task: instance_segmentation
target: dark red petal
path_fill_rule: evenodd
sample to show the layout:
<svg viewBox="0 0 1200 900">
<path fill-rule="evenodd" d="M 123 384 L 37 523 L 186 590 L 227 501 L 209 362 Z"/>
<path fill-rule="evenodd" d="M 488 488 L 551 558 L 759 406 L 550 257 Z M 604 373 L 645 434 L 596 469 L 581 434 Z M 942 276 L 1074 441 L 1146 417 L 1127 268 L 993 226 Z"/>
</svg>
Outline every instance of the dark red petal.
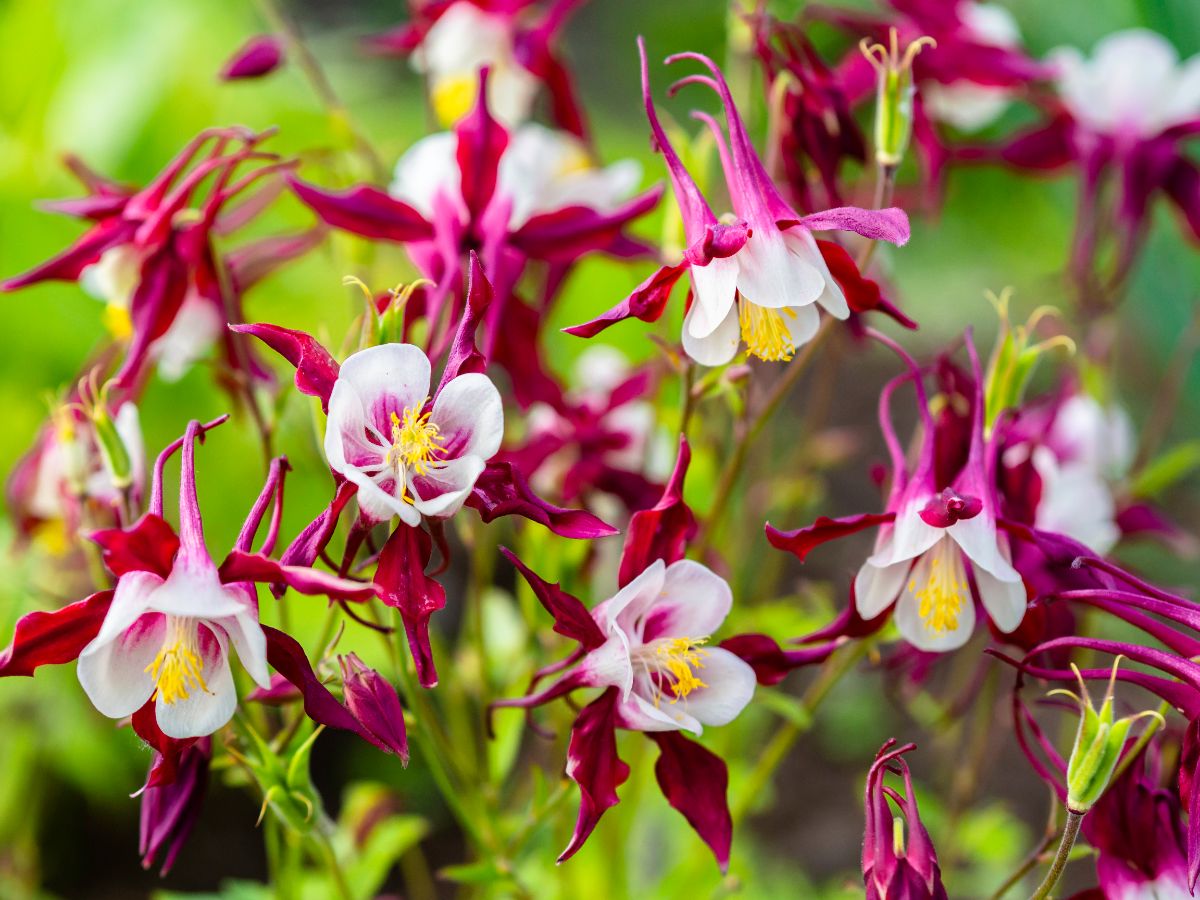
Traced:
<svg viewBox="0 0 1200 900">
<path fill-rule="evenodd" d="M 767 538 L 772 545 L 778 549 L 790 552 L 803 562 L 810 551 L 827 542 L 851 535 L 868 528 L 893 521 L 896 516 L 893 512 L 874 514 L 863 514 L 837 519 L 821 516 L 812 525 L 791 531 L 780 531 L 767 523 L 765 527 Z"/>
<path fill-rule="evenodd" d="M 433 236 L 433 228 L 416 209 L 389 196 L 386 192 L 374 187 L 362 185 L 342 191 L 328 191 L 294 178 L 288 178 L 289 184 L 300 199 L 314 211 L 327 224 L 365 237 L 403 243 L 428 239 Z"/>
<path fill-rule="evenodd" d="M 35 670 L 42 665 L 63 664 L 76 659 L 81 651 L 94 639 L 102 624 L 112 599 L 113 591 L 103 591 L 54 611 L 36 611 L 25 615 L 16 623 L 12 643 L 0 653 L 0 676 L 32 676 Z"/>
<path fill-rule="evenodd" d="M 581 711 L 573 727 L 568 748 L 567 775 L 580 786 L 581 802 L 574 833 L 568 846 L 557 859 L 560 863 L 570 858 L 580 849 L 605 811 L 619 801 L 615 789 L 627 780 L 630 768 L 619 758 L 616 743 L 616 707 L 620 689 L 611 687 Z"/>
<path fill-rule="evenodd" d="M 146 513 L 129 529 L 109 529 L 97 531 L 90 535 L 90 539 L 100 546 L 103 562 L 118 577 L 134 571 L 147 571 L 155 573 L 165 579 L 171 572 L 173 560 L 180 546 L 179 539 L 171 525 L 160 516 L 153 513 Z"/>
<path fill-rule="evenodd" d="M 493 289 L 475 252 L 471 250 L 468 267 L 467 305 L 447 357 L 447 361 L 437 390 L 438 394 L 452 380 L 460 374 L 484 372 L 486 361 L 476 344 L 476 332 L 479 324 L 493 299 Z"/>
<path fill-rule="evenodd" d="M 260 553 L 248 553 L 234 550 L 222 563 L 218 572 L 223 583 L 250 582 L 284 584 L 302 594 L 327 596 L 331 598 L 359 601 L 366 601 L 375 596 L 374 585 L 335 576 L 306 566 L 295 566 L 285 565 Z"/>
<path fill-rule="evenodd" d="M 681 436 L 675 467 L 660 499 L 653 508 L 635 513 L 631 518 L 619 566 L 618 585 L 623 588 L 659 558 L 668 565 L 682 558 L 688 542 L 696 533 L 697 523 L 694 515 L 683 499 L 684 480 L 690 460 L 690 448 L 685 436 Z"/>
<path fill-rule="evenodd" d="M 399 756 L 403 765 L 408 765 L 409 753 L 403 710 L 396 690 L 383 676 L 363 664 L 354 653 L 340 659 L 343 676 L 343 689 L 346 706 L 363 727 L 375 738 L 374 743 L 385 752 L 394 753 Z"/>
<path fill-rule="evenodd" d="M 843 642 L 837 639 L 798 650 L 783 650 L 775 640 L 764 634 L 748 633 L 734 636 L 721 642 L 719 646 L 739 657 L 754 669 L 758 683 L 767 686 L 778 684 L 794 669 L 822 662 L 830 656 Z"/>
<path fill-rule="evenodd" d="M 519 571 L 543 606 L 555 620 L 554 631 L 564 636 L 577 641 L 588 651 L 604 645 L 606 637 L 580 600 L 562 590 L 558 583 L 548 583 L 530 569 L 508 548 L 502 547 L 501 552 Z"/>
<path fill-rule="evenodd" d="M 685 262 L 675 265 L 661 267 L 641 284 L 627 297 L 608 311 L 588 322 L 565 328 L 566 333 L 587 338 L 593 337 L 611 325 L 628 318 L 635 317 L 646 322 L 655 322 L 661 317 L 672 290 L 678 280 L 689 268 Z"/>
<path fill-rule="evenodd" d="M 338 377 L 339 365 L 319 341 L 304 332 L 269 324 L 235 324 L 229 326 L 231 330 L 256 337 L 296 367 L 295 384 L 300 393 L 321 398 L 322 408 L 327 411 L 329 396 Z"/>
<path fill-rule="evenodd" d="M 472 221 L 478 220 L 491 200 L 495 191 L 500 160 L 509 143 L 508 132 L 491 115 L 487 107 L 487 68 L 480 70 L 476 104 L 472 112 L 457 123 L 454 129 L 456 140 L 456 159 L 461 177 L 461 193 Z"/>
<path fill-rule="evenodd" d="M 428 533 L 400 522 L 380 553 L 374 581 L 384 603 L 398 610 L 403 621 L 420 683 L 425 687 L 434 687 L 438 680 L 429 639 L 429 617 L 445 606 L 445 589 L 435 580 L 425 574 L 432 550 L 432 541 Z"/>
<path fill-rule="evenodd" d="M 661 751 L 655 766 L 655 774 L 661 790 L 671 806 L 680 812 L 712 851 L 723 873 L 728 869 L 732 835 L 732 821 L 727 802 L 728 773 L 726 765 L 720 757 L 676 731 L 649 734 Z"/>
<path fill-rule="evenodd" d="M 488 463 L 465 504 L 476 509 L 485 523 L 506 515 L 519 515 L 542 524 L 557 535 L 570 538 L 585 539 L 609 536 L 618 532 L 588 511 L 582 510 L 564 509 L 551 504 L 534 494 L 523 475 L 509 462 L 495 461 Z"/>
</svg>

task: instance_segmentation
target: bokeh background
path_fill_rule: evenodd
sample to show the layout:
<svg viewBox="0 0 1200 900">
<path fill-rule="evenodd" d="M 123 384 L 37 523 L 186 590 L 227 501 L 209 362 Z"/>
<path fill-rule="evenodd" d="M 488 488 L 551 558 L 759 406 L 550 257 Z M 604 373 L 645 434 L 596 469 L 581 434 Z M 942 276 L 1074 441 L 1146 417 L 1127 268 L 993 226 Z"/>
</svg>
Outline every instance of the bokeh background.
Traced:
<svg viewBox="0 0 1200 900">
<path fill-rule="evenodd" d="M 0 275 L 12 275 L 51 255 L 79 234 L 73 221 L 34 211 L 35 200 L 71 195 L 77 188 L 60 164 L 68 150 L 115 179 L 144 184 L 189 137 L 210 124 L 280 127 L 271 148 L 287 156 L 340 142 L 298 71 L 290 67 L 261 82 L 220 84 L 215 73 L 242 40 L 268 27 L 254 4 L 189 0 L 0 0 Z M 0 683 L 0 897 L 142 898 L 156 891 L 227 891 L 226 896 L 260 896 L 227 883 L 265 877 L 254 799 L 216 781 L 195 837 L 166 881 L 139 869 L 136 856 L 137 804 L 128 798 L 144 777 L 149 752 L 91 709 L 68 668 Z M 936 218 L 917 218 L 910 246 L 884 256 L 905 309 L 923 325 L 909 345 L 928 352 L 974 324 L 986 347 L 996 323 L 982 292 L 1013 286 L 1018 320 L 1041 303 L 1067 305 L 1061 277 L 1073 218 L 1075 186 L 1070 179 L 1037 180 L 993 169 L 954 172 L 946 206 Z M 913 723 L 887 699 L 886 677 L 875 673 L 843 684 L 734 845 L 744 896 L 842 896 L 853 896 L 861 823 L 861 778 L 881 740 Z M 659 161 L 651 155 L 638 95 L 634 37 L 643 33 L 653 58 L 689 48 L 723 58 L 727 10 L 723 0 L 592 0 L 573 20 L 565 39 L 603 159 L 642 159 L 647 183 L 663 178 Z M 0 299 L 0 472 L 7 472 L 32 440 L 54 394 L 76 377 L 80 362 L 103 335 L 100 305 L 73 285 L 47 285 Z M 404 18 L 399 0 L 311 0 L 288 3 L 355 120 L 386 159 L 393 160 L 429 127 L 420 85 L 403 62 L 364 55 L 357 40 Z M 969 752 L 992 752 L 980 803 L 956 823 L 951 853 L 970 863 L 953 896 L 976 896 L 1022 857 L 1041 826 L 1042 789 L 1009 748 L 977 748 L 953 728 L 938 737 L 939 753 L 913 760 L 922 779 L 943 787 Z M 1144 415 L 1176 340 L 1190 321 L 1200 287 L 1200 258 L 1162 208 L 1122 313 L 1117 385 L 1135 420 Z M 1016 0 L 1008 2 L 1035 57 L 1063 43 L 1086 49 L 1110 30 L 1141 25 L 1167 34 L 1184 57 L 1200 51 L 1200 5 L 1191 0 Z M 717 883 L 710 863 L 673 860 L 681 839 L 655 836 L 685 828 L 637 776 L 624 790 L 624 808 L 643 803 L 630 834 L 604 827 L 572 867 L 576 884 L 587 884 L 587 871 L 619 866 L 679 874 L 659 882 L 664 896 L 708 896 Z M 434 868 L 459 861 L 462 845 L 417 760 L 408 770 L 332 734 L 319 743 L 313 769 L 333 812 L 347 784 L 364 779 L 391 786 L 403 805 L 432 822 L 425 852 Z M 322 249 L 273 276 L 246 299 L 249 317 L 338 337 L 352 317 L 356 298 L 341 286 L 337 249 Z M 199 456 L 202 499 L 212 547 L 227 546 L 260 482 L 254 434 L 244 421 L 213 436 Z M 870 505 L 860 477 L 876 453 L 872 407 L 890 362 L 874 355 L 845 371 L 833 419 L 858 433 L 825 490 L 834 515 Z M 189 417 L 214 417 L 228 404 L 201 365 L 176 384 L 152 383 L 143 402 L 142 420 L 150 453 L 178 434 Z M 306 404 L 287 407 L 278 444 L 294 462 L 283 533 L 292 534 L 326 501 L 327 483 Z M 641 269 L 589 261 L 576 272 L 554 326 L 577 321 L 605 308 L 643 277 Z M 0 558 L 0 639 L 6 641 L 16 617 L 45 600 L 46 561 L 6 552 Z M 1193 580 L 1196 567 L 1152 548 L 1134 548 L 1128 556 L 1168 584 Z M 1193 372 L 1171 428 L 1174 439 L 1195 438 L 1200 372 Z M 1185 481 L 1165 503 L 1185 527 L 1200 528 L 1196 484 Z M 265 233 L 305 225 L 310 214 L 286 199 L 255 227 Z M 557 371 L 568 372 L 583 343 L 550 329 L 548 358 Z M 634 359 L 650 352 L 643 325 L 629 324 L 604 335 Z M 400 254 L 385 252 L 373 269 L 390 285 L 411 275 Z M 837 578 L 850 569 L 851 556 L 831 554 L 817 573 Z M 936 838 L 943 819 L 933 790 L 923 805 Z M 608 878 L 619 896 L 644 882 Z M 547 840 L 543 869 L 552 882 L 553 840 Z M 822 46 L 836 46 L 832 34 L 818 34 Z M 683 121 L 684 106 L 666 103 Z"/>
</svg>

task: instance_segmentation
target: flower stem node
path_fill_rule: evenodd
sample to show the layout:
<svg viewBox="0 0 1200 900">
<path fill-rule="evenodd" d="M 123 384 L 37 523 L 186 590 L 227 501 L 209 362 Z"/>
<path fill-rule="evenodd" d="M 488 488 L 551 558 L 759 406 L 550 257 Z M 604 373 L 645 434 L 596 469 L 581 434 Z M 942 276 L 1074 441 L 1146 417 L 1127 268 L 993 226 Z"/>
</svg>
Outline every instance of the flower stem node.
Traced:
<svg viewBox="0 0 1200 900">
<path fill-rule="evenodd" d="M 1122 657 L 1118 656 L 1114 662 L 1111 676 L 1101 705 L 1098 711 L 1093 704 L 1078 668 L 1071 664 L 1080 684 L 1080 695 L 1064 689 L 1052 690 L 1049 695 L 1066 695 L 1079 704 L 1081 717 L 1067 771 L 1067 806 L 1070 811 L 1082 815 L 1092 808 L 1107 788 L 1133 723 L 1142 718 L 1153 718 L 1162 721 L 1162 715 L 1156 711 L 1146 711 L 1114 720 L 1114 702 L 1113 693 L 1117 673 Z"/>
<path fill-rule="evenodd" d="M 914 88 L 912 70 L 913 61 L 924 47 L 936 47 L 936 41 L 930 36 L 921 36 L 909 43 L 901 55 L 897 29 L 893 27 L 890 31 L 889 47 L 878 43 L 872 44 L 865 37 L 860 43 L 860 48 L 878 74 L 875 126 L 876 160 L 881 167 L 896 168 L 902 161 L 910 141 L 912 129 Z"/>
</svg>

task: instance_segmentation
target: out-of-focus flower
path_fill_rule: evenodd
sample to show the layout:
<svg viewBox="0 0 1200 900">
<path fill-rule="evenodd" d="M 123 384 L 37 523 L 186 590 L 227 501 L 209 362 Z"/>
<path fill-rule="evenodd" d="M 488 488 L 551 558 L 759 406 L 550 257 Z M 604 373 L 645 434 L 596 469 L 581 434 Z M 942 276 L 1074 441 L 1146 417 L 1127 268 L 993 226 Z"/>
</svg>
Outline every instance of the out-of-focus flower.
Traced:
<svg viewBox="0 0 1200 900">
<path fill-rule="evenodd" d="M 493 119 L 483 102 L 452 131 L 423 138 L 399 160 L 389 194 L 364 184 L 346 191 L 329 191 L 298 180 L 291 182 L 298 196 L 328 224 L 370 238 L 403 243 L 423 276 L 436 284 L 427 301 L 426 318 L 436 328 L 430 346 L 433 356 L 442 352 L 463 309 L 462 275 L 471 252 L 477 252 L 497 286 L 497 299 L 488 316 L 487 347 L 499 340 L 511 291 L 530 259 L 565 267 L 589 252 L 605 252 L 620 256 L 640 255 L 648 249 L 623 233 L 628 224 L 654 206 L 661 192 L 657 188 L 630 198 L 640 176 L 635 164 L 618 164 L 605 170 L 594 168 L 578 139 L 531 124 L 510 133 Z M 448 296 L 453 299 L 449 313 L 444 312 Z"/>
<path fill-rule="evenodd" d="M 869 770 L 865 792 L 865 827 L 862 857 L 862 868 L 867 900 L 945 900 L 947 894 L 942 882 L 935 849 L 919 815 L 910 771 L 903 756 L 916 748 L 914 744 L 898 746 L 892 738 L 882 746 Z M 885 786 L 885 776 L 890 771 L 901 775 L 906 788 L 901 795 Z M 896 803 L 902 816 L 893 817 L 888 799 Z"/>
<path fill-rule="evenodd" d="M 225 335 L 224 323 L 241 320 L 240 296 L 233 291 L 213 244 L 213 235 L 239 227 L 258 210 L 257 194 L 238 206 L 231 203 L 251 188 L 292 165 L 257 148 L 267 136 L 235 127 L 203 131 L 145 188 L 138 191 L 107 181 L 76 162 L 71 166 L 91 193 L 85 198 L 48 203 L 49 208 L 94 223 L 70 248 L 28 272 L 0 283 L 0 290 L 11 291 L 45 280 L 75 281 L 107 305 L 104 318 L 112 335 L 128 345 L 115 384 L 130 391 L 140 383 L 148 362 L 157 362 L 164 378 L 176 378 Z M 227 343 L 228 366 L 245 377 L 263 379 L 268 373 Z M 279 253 L 272 266 L 289 258 Z"/>
<path fill-rule="evenodd" d="M 643 399 L 652 388 L 655 380 L 648 369 L 631 370 L 625 357 L 612 346 L 592 346 L 579 357 L 576 380 L 579 390 L 558 391 L 558 396 L 532 405 L 527 414 L 528 433 L 521 445 L 503 454 L 523 471 L 530 473 L 532 483 L 542 494 L 557 494 L 564 502 L 574 502 L 596 491 L 617 496 L 631 512 L 651 506 L 662 492 L 662 486 L 647 478 L 647 458 L 650 453 L 654 427 L 653 407 Z"/>
<path fill-rule="evenodd" d="M 972 342 L 967 340 L 975 383 L 967 461 L 948 483 L 940 484 L 936 475 L 935 430 L 918 369 L 910 375 L 916 387 L 924 434 L 916 467 L 910 474 L 886 411 L 892 387 L 885 389 L 881 403 L 881 423 L 892 458 L 892 481 L 886 512 L 835 519 L 821 517 L 813 526 L 786 533 L 767 525 L 767 537 L 773 545 L 804 559 L 815 546 L 875 526 L 881 526 L 873 555 L 863 564 L 854 583 L 856 610 L 864 620 L 874 619 L 895 603 L 896 622 L 904 638 L 922 651 L 947 651 L 959 648 L 969 639 L 976 621 L 972 585 L 992 622 L 1002 633 L 1012 632 L 1022 622 L 1028 601 L 1021 576 L 1013 567 L 1007 538 L 997 530 L 998 500 L 994 485 L 992 455 L 983 433 L 983 399 L 980 369 Z"/>
<path fill-rule="evenodd" d="M 439 121 L 448 127 L 466 115 L 478 100 L 480 70 L 487 69 L 489 76 L 486 92 L 488 105 L 504 125 L 517 125 L 529 117 L 540 85 L 544 85 L 550 96 L 553 116 L 558 126 L 582 137 L 586 126 L 566 68 L 554 53 L 553 43 L 572 12 L 584 0 L 553 0 L 542 12 L 529 14 L 535 0 L 497 3 L 486 0 L 414 0 L 410 3 L 412 22 L 370 39 L 370 45 L 378 51 L 409 56 L 413 68 L 427 77 L 431 103 Z"/>
<path fill-rule="evenodd" d="M 851 230 L 871 239 L 903 244 L 909 236 L 907 216 L 897 208 L 873 211 L 848 206 L 803 217 L 790 207 L 775 188 L 749 139 L 720 70 L 709 58 L 691 52 L 672 56 L 667 63 L 689 58 L 701 62 L 712 74 L 688 76 L 678 84 L 701 83 L 716 91 L 724 106 L 729 140 L 711 117 L 697 113 L 715 134 L 737 222 L 729 225 L 721 224 L 670 144 L 657 119 L 651 95 L 644 47 L 641 42 L 643 98 L 657 149 L 664 155 L 682 217 L 688 246 L 680 263 L 661 267 L 622 302 L 593 321 L 566 330 L 590 338 L 613 323 L 632 316 L 653 322 L 661 316 L 672 288 L 685 272 L 690 273 L 693 299 L 684 319 L 683 346 L 688 355 L 705 366 L 729 363 L 744 343 L 749 353 L 764 360 L 785 361 L 815 334 L 819 324 L 818 305 L 840 319 L 851 313 L 843 289 L 832 274 L 813 232 L 832 229 Z"/>
<path fill-rule="evenodd" d="M 573 838 L 559 861 L 569 858 L 582 846 L 605 810 L 619 801 L 615 789 L 628 778 L 629 767 L 617 756 L 616 729 L 639 730 L 657 742 L 661 753 L 655 770 L 662 791 L 712 849 L 723 870 L 728 863 L 732 826 L 725 798 L 727 772 L 723 761 L 680 733 L 701 734 L 705 726 L 727 725 L 749 702 L 755 690 L 756 670 L 732 651 L 708 644 L 709 637 L 722 625 L 733 603 L 729 584 L 703 565 L 681 558 L 696 523 L 680 494 L 690 452 L 682 442 L 679 463 L 659 505 L 633 516 L 620 564 L 617 593 L 590 611 L 575 597 L 539 577 L 506 548 L 504 552 L 554 619 L 556 631 L 580 644 L 568 658 L 537 673 L 527 696 L 499 701 L 493 706 L 531 709 L 584 687 L 602 687 L 604 692 L 578 715 L 568 750 L 567 774 L 581 786 L 581 806 Z M 537 683 L 551 674 L 558 675 L 548 687 L 534 693 Z"/>
<path fill-rule="evenodd" d="M 276 70 L 285 60 L 285 51 L 283 41 L 277 35 L 266 34 L 252 37 L 234 53 L 222 68 L 219 77 L 225 81 L 260 78 Z"/>
<path fill-rule="evenodd" d="M 205 736 L 182 751 L 178 765 L 178 773 L 174 780 L 164 785 L 147 784 L 141 792 L 139 851 L 143 868 L 148 869 L 157 864 L 161 855 L 160 875 L 164 876 L 169 872 L 198 819 L 207 789 L 211 756 L 211 739 Z M 156 752 L 152 770 L 161 764 L 162 756 Z"/>
</svg>

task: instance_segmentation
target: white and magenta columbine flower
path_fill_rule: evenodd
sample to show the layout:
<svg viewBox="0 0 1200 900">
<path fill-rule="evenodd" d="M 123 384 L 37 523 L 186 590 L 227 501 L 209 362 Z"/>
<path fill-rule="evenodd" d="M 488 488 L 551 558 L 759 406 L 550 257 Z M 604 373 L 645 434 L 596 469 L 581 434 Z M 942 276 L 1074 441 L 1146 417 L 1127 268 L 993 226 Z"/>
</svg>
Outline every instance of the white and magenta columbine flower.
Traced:
<svg viewBox="0 0 1200 900">
<path fill-rule="evenodd" d="M 330 467 L 357 486 L 359 507 L 365 515 L 382 522 L 398 516 L 408 525 L 418 525 L 423 517 L 447 518 L 460 509 L 489 460 L 499 450 L 503 435 L 503 410 L 500 395 L 488 377 L 479 373 L 463 373 L 442 386 L 431 399 L 431 366 L 423 350 L 412 344 L 387 344 L 359 351 L 342 364 L 330 397 L 324 447 Z"/>
<path fill-rule="evenodd" d="M 685 272 L 690 274 L 693 300 L 684 318 L 682 341 L 688 355 L 703 365 L 715 366 L 730 362 L 743 344 L 750 354 L 765 360 L 787 360 L 818 331 L 820 307 L 840 319 L 851 313 L 842 286 L 834 276 L 813 231 L 850 230 L 869 238 L 903 244 L 909 236 L 907 216 L 899 209 L 873 210 L 845 207 L 802 217 L 780 196 L 753 147 L 720 71 L 709 58 L 689 52 L 668 58 L 668 64 L 685 58 L 701 62 L 712 74 L 686 77 L 678 84 L 699 83 L 712 87 L 724 104 L 728 138 L 710 116 L 697 114 L 715 133 L 736 221 L 725 225 L 717 218 L 660 127 L 651 97 L 644 47 L 640 42 L 644 102 L 656 147 L 664 155 L 689 244 L 679 263 L 662 267 L 617 306 L 592 321 L 566 330 L 589 338 L 615 322 L 632 316 L 653 322 L 661 316 L 672 289 Z"/>
<path fill-rule="evenodd" d="M 723 624 L 733 603 L 729 584 L 702 564 L 681 558 L 697 522 L 681 497 L 690 452 L 683 441 L 676 467 L 659 503 L 632 516 L 619 567 L 617 593 L 588 612 L 580 600 L 542 579 L 507 549 L 503 550 L 555 621 L 555 631 L 578 642 L 578 648 L 564 660 L 537 673 L 527 696 L 499 701 L 493 706 L 531 709 L 582 688 L 601 688 L 601 695 L 581 711 L 572 730 L 566 772 L 581 787 L 581 805 L 573 838 L 559 860 L 566 860 L 582 846 L 605 810 L 618 802 L 616 789 L 630 773 L 617 754 L 616 730 L 642 731 L 659 746 L 658 782 L 669 803 L 681 812 L 712 850 L 723 870 L 728 863 L 733 828 L 726 801 L 727 774 L 724 762 L 682 733 L 701 734 L 705 726 L 727 725 L 750 703 L 757 681 L 770 684 L 779 679 L 744 660 L 737 652 L 710 644 L 710 638 Z M 778 646 L 760 660 L 761 664 L 788 664 Z M 557 674 L 550 686 L 535 693 L 539 681 Z"/>
<path fill-rule="evenodd" d="M 966 463 L 947 485 L 936 483 L 934 429 L 917 369 L 885 389 L 880 421 L 892 456 L 893 479 L 886 512 L 838 519 L 820 518 L 812 526 L 786 533 L 767 525 L 767 537 L 773 545 L 802 559 L 817 545 L 874 526 L 880 526 L 874 552 L 862 566 L 854 582 L 854 600 L 859 616 L 870 621 L 894 607 L 896 624 L 906 640 L 920 650 L 947 651 L 961 647 L 973 633 L 976 616 L 974 597 L 976 593 L 996 629 L 1010 634 L 1023 620 L 1028 601 L 1022 578 L 1013 567 L 1007 537 L 997 529 L 998 500 L 994 486 L 993 452 L 983 437 L 983 401 L 978 361 L 968 338 L 976 387 Z M 914 471 L 908 472 L 900 445 L 886 416 L 886 401 L 898 382 L 913 378 L 916 385 L 924 433 L 920 456 Z"/>
<path fill-rule="evenodd" d="M 52 612 L 34 612 L 18 621 L 12 645 L 0 654 L 0 676 L 31 675 L 37 666 L 78 660 L 78 679 L 99 712 L 116 719 L 132 716 L 135 730 L 161 753 L 172 755 L 171 772 L 184 742 L 213 733 L 228 722 L 238 704 L 231 668 L 231 650 L 262 689 L 270 686 L 267 661 L 284 666 L 283 674 L 306 691 L 324 691 L 309 669 L 304 679 L 298 662 L 281 660 L 281 644 L 292 639 L 259 623 L 255 582 L 281 583 L 303 592 L 359 601 L 375 594 L 373 586 L 330 576 L 311 569 L 280 564 L 267 556 L 276 542 L 279 519 L 275 513 L 260 552 L 250 551 L 260 525 L 270 507 L 281 498 L 286 461 L 274 459 L 270 475 L 231 552 L 218 567 L 206 548 L 196 490 L 193 446 L 206 430 L 226 420 L 224 416 L 207 425 L 191 422 L 184 437 L 167 446 L 156 461 L 149 510 L 135 525 L 96 532 L 91 537 L 100 546 L 106 567 L 117 577 L 115 590 L 103 591 Z M 179 502 L 180 521 L 178 533 L 163 519 L 163 467 L 183 447 Z M 351 715 L 333 701 L 343 719 L 326 723 L 362 732 Z M 333 709 L 323 695 L 324 710 Z"/>
<path fill-rule="evenodd" d="M 573 10 L 583 0 L 555 0 L 531 15 L 532 1 L 496 4 L 482 0 L 419 0 L 410 4 L 412 21 L 370 39 L 370 44 L 376 51 L 409 56 L 413 69 L 427 77 L 431 106 L 442 125 L 451 125 L 468 113 L 477 100 L 480 70 L 486 68 L 490 75 L 486 91 L 488 104 L 505 125 L 517 125 L 529 117 L 540 86 L 548 90 L 555 124 L 582 137 L 584 133 L 583 117 L 565 66 L 555 55 L 552 44 Z"/>
</svg>

